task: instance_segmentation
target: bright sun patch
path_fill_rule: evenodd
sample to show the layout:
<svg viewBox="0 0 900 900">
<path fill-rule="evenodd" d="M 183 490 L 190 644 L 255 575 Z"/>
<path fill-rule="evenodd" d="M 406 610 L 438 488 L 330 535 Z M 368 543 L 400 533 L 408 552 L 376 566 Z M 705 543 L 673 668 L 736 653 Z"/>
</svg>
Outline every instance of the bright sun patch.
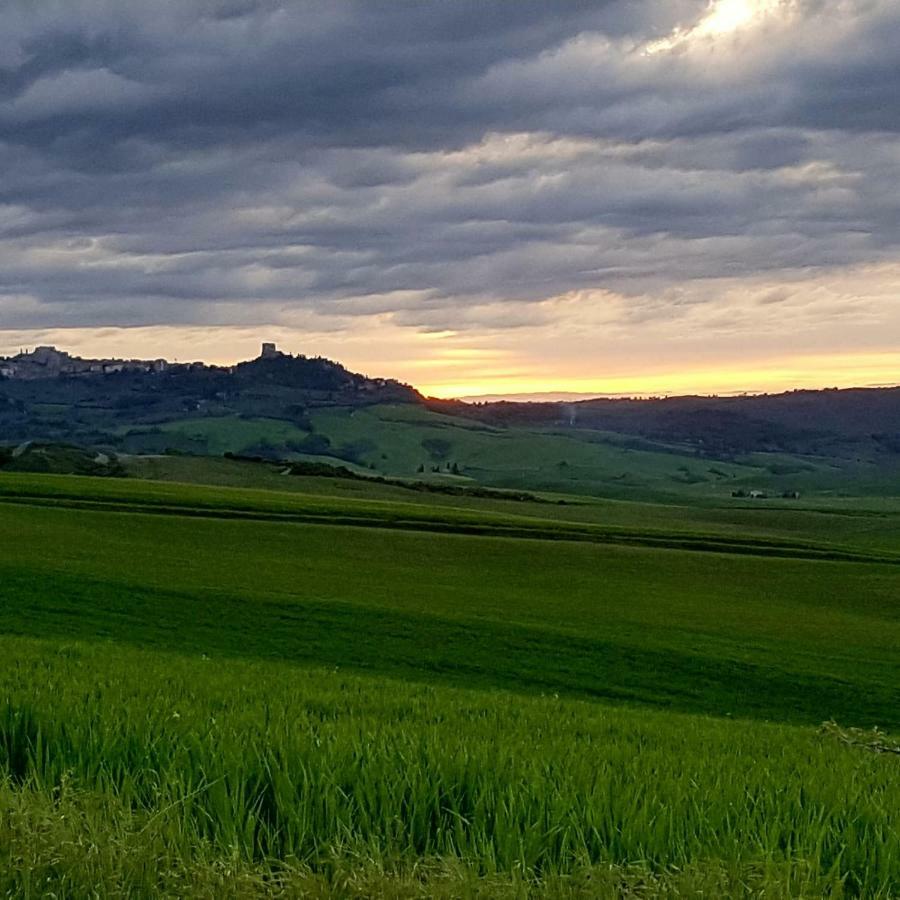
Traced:
<svg viewBox="0 0 900 900">
<path fill-rule="evenodd" d="M 686 43 L 723 36 L 756 26 L 774 14 L 785 12 L 789 5 L 788 0 L 711 0 L 705 15 L 696 25 L 688 29 L 677 28 L 668 37 L 649 43 L 645 48 L 645 54 L 654 54 L 672 49 Z"/>
</svg>

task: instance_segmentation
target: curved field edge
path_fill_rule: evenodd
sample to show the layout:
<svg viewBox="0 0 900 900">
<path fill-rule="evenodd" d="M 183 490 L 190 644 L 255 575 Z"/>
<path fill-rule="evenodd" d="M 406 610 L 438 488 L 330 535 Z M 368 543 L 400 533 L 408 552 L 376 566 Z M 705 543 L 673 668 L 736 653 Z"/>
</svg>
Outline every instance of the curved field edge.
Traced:
<svg viewBox="0 0 900 900">
<path fill-rule="evenodd" d="M 763 556 L 900 564 L 900 554 L 818 541 L 732 534 L 688 528 L 630 527 L 582 522 L 419 503 L 303 495 L 279 492 L 165 483 L 139 483 L 61 476 L 6 476 L 0 479 L 0 503 L 118 512 L 140 512 L 164 515 L 325 524 L 562 541 L 581 541 Z"/>
<path fill-rule="evenodd" d="M 15 895 L 28 893 L 217 896 L 460 896 L 657 896 L 705 892 L 721 896 L 893 896 L 900 887 L 900 772 L 898 760 L 844 746 L 817 733 L 816 729 L 622 708 L 575 700 L 410 684 L 331 669 L 300 669 L 281 663 L 229 660 L 84 643 L 4 637 L 0 671 L 0 886 Z"/>
<path fill-rule="evenodd" d="M 402 680 L 492 690 L 500 688 L 520 694 L 551 693 L 651 707 L 765 720 L 816 723 L 830 717 L 855 724 L 897 726 L 900 707 L 890 662 L 865 666 L 854 656 L 827 671 L 828 657 L 818 658 L 800 644 L 788 647 L 792 660 L 778 659 L 787 650 L 783 645 L 759 646 L 753 654 L 743 654 L 717 640 L 668 641 L 657 630 L 648 627 L 641 639 L 614 627 L 580 634 L 575 629 L 535 623 L 500 622 L 466 615 L 394 609 L 336 600 L 322 601 L 276 598 L 249 602 L 242 595 L 150 589 L 82 578 L 19 573 L 0 566 L 5 606 L 0 612 L 0 633 L 103 640 L 136 647 L 198 652 L 224 659 L 270 659 L 305 666 L 330 665 L 346 671 L 369 672 Z"/>
<path fill-rule="evenodd" d="M 809 723 L 833 718 L 850 725 L 896 727 L 900 703 L 896 676 L 900 643 L 899 571 L 896 566 L 699 553 L 680 550 L 258 521 L 228 520 L 9 505 L 0 518 L 0 632 L 36 636 L 108 638 L 132 645 L 347 667 L 413 679 L 610 698 L 686 710 Z"/>
</svg>

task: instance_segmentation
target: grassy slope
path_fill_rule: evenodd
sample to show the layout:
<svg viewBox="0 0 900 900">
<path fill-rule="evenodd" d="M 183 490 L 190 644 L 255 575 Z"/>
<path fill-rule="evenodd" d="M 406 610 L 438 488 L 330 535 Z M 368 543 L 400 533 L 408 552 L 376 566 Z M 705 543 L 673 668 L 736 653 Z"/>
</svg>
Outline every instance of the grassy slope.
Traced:
<svg viewBox="0 0 900 900">
<path fill-rule="evenodd" d="M 160 431 L 165 435 L 180 435 L 189 442 L 203 448 L 203 452 L 219 456 L 227 451 L 238 452 L 264 442 L 280 447 L 287 441 L 301 441 L 309 434 L 288 421 L 269 418 L 246 419 L 232 415 L 179 420 L 160 424 L 147 429 L 124 427 L 118 430 L 123 434 Z"/>
<path fill-rule="evenodd" d="M 207 452 L 214 455 L 220 455 L 229 450 L 242 449 L 261 442 L 268 442 L 274 445 L 282 444 L 288 440 L 302 441 L 308 434 L 289 422 L 275 419 L 259 419 L 247 420 L 232 416 L 227 417 L 187 420 L 160 425 L 161 431 L 175 431 L 184 432 L 189 438 L 207 441 Z"/>
<path fill-rule="evenodd" d="M 634 441 L 615 434 L 578 429 L 495 428 L 461 418 L 442 415 L 414 405 L 385 405 L 354 409 L 325 407 L 310 414 L 316 433 L 328 437 L 333 447 L 354 447 L 360 463 L 392 476 L 415 477 L 422 465 L 428 477 L 436 464 L 446 475 L 448 463 L 457 463 L 463 475 L 488 485 L 596 494 L 613 497 L 656 500 L 684 498 L 688 502 L 729 495 L 733 489 L 797 490 L 824 496 L 898 494 L 900 467 L 897 463 L 786 456 L 782 454 L 755 454 L 730 462 L 700 458 L 683 448 L 659 446 L 659 450 L 638 448 Z M 177 437 L 187 448 L 219 455 L 227 450 L 239 452 L 265 441 L 290 456 L 284 442 L 301 440 L 307 435 L 293 424 L 273 419 L 246 419 L 230 416 L 177 421 L 159 426 L 163 433 L 152 437 L 161 450 L 169 437 Z"/>
<path fill-rule="evenodd" d="M 732 462 L 701 458 L 681 447 L 660 445 L 660 450 L 640 449 L 627 436 L 581 429 L 494 428 L 456 417 L 446 416 L 413 406 L 389 405 L 352 410 L 336 408 L 319 410 L 311 416 L 317 431 L 328 436 L 334 445 L 366 438 L 376 446 L 363 460 L 391 474 L 411 474 L 420 463 L 433 464 L 421 441 L 440 439 L 450 444 L 442 461 L 458 462 L 463 472 L 486 484 L 651 499 L 682 496 L 687 500 L 728 496 L 733 489 L 797 490 L 835 495 L 898 494 L 900 467 L 897 462 L 878 465 L 865 461 L 790 456 L 783 454 L 753 454 Z"/>
<path fill-rule="evenodd" d="M 895 552 L 900 548 L 900 498 L 833 499 L 805 498 L 801 501 L 772 501 L 764 503 L 714 497 L 701 502 L 655 503 L 555 494 L 544 495 L 552 501 L 564 500 L 564 505 L 425 494 L 379 483 L 328 478 L 285 476 L 279 466 L 201 457 L 159 457 L 125 458 L 125 468 L 133 477 L 183 484 L 168 496 L 185 496 L 184 482 L 227 488 L 221 495 L 206 492 L 205 497 L 217 496 L 220 505 L 294 509 L 306 507 L 312 498 L 330 498 L 323 501 L 335 516 L 343 507 L 343 501 L 387 501 L 431 515 L 433 510 L 472 510 L 482 517 L 487 513 L 627 529 L 648 529 L 691 534 L 714 534 L 741 540 L 749 538 L 828 543 L 861 550 Z M 115 495 L 118 490 L 115 482 L 80 482 L 94 495 Z M 124 487 L 129 496 L 166 496 L 165 486 Z M 24 475 L 15 482 L 0 480 L 0 492 L 15 490 L 31 484 Z M 45 491 L 71 482 L 51 479 L 38 482 Z M 250 489 L 249 495 L 227 489 L 235 487 Z"/>
<path fill-rule="evenodd" d="M 7 862 L 6 888 L 20 894 L 29 871 L 74 895 L 103 878 L 132 892 L 262 893 L 273 858 L 289 864 L 284 878 L 345 897 L 370 859 L 375 880 L 360 896 L 386 891 L 378 865 L 462 856 L 470 867 L 424 887 L 410 875 L 409 896 L 477 891 L 466 872 L 501 878 L 489 891 L 517 894 L 509 872 L 571 873 L 599 863 L 582 896 L 621 895 L 629 864 L 641 862 L 640 879 L 683 879 L 672 890 L 728 895 L 755 883 L 777 893 L 821 893 L 830 882 L 870 896 L 900 888 L 896 761 L 822 743 L 808 727 L 833 716 L 849 724 L 900 727 L 900 566 L 585 543 L 215 518 L 222 510 L 358 512 L 396 521 L 417 513 L 451 524 L 551 515 L 646 529 L 656 511 L 671 534 L 677 509 L 613 503 L 568 507 L 411 497 L 402 490 L 370 486 L 361 498 L 3 474 L 0 519 L 0 688 L 9 705 L 0 715 L 0 759 L 20 787 L 0 791 L 0 845 L 30 861 L 31 870 Z M 760 534 L 801 541 L 852 540 L 896 550 L 891 517 L 792 511 L 788 527 L 769 509 Z M 758 512 L 710 509 L 687 526 L 728 534 Z M 122 502 L 123 511 L 38 506 L 21 501 L 40 495 Z M 68 850 L 87 840 L 101 848 L 96 859 Z M 179 505 L 205 508 L 202 519 L 164 510 Z"/>
<path fill-rule="evenodd" d="M 333 443 L 347 443 L 364 435 L 378 447 L 365 458 L 391 474 L 411 474 L 421 464 L 458 462 L 464 472 L 485 483 L 513 484 L 566 489 L 585 487 L 594 482 L 605 483 L 608 489 L 618 491 L 668 480 L 675 489 L 683 487 L 684 472 L 679 469 L 687 463 L 696 470 L 694 458 L 642 451 L 629 451 L 613 445 L 592 442 L 570 436 L 523 429 L 497 429 L 413 407 L 382 406 L 358 410 L 328 409 L 317 411 L 312 418 L 317 431 L 328 436 Z M 451 445 L 441 460 L 432 459 L 422 444 L 423 440 L 442 440 Z M 726 465 L 729 476 L 740 468 Z"/>
<path fill-rule="evenodd" d="M 239 520 L 3 504 L 0 534 L 6 596 L 16 599 L 4 610 L 6 630 L 102 633 L 139 643 L 344 664 L 422 676 L 626 697 L 687 709 L 810 721 L 849 716 L 861 724 L 899 724 L 900 695 L 893 683 L 900 648 L 900 566 L 613 546 L 585 542 L 499 537 Z M 244 507 L 315 510 L 326 518 L 350 511 L 410 521 L 416 505 L 282 496 L 263 493 L 102 481 L 90 483 L 92 491 L 143 502 L 147 497 L 223 509 Z M 419 506 L 421 511 L 451 524 L 514 521 L 497 513 Z M 25 486 L 32 495 L 41 483 L 58 494 L 84 484 L 80 480 L 8 476 L 0 487 Z M 560 523 L 546 522 L 551 535 Z"/>
<path fill-rule="evenodd" d="M 396 682 L 329 669 L 300 669 L 280 664 L 141 651 L 110 645 L 0 638 L 0 688 L 8 699 L 0 708 L 0 747 L 18 787 L 0 785 L 0 884 L 14 896 L 87 895 L 246 897 L 285 891 L 286 896 L 391 897 L 660 896 L 889 896 L 899 884 L 897 832 L 900 786 L 893 760 L 823 741 L 811 729 L 615 708 L 556 697 L 530 697 Z"/>
</svg>

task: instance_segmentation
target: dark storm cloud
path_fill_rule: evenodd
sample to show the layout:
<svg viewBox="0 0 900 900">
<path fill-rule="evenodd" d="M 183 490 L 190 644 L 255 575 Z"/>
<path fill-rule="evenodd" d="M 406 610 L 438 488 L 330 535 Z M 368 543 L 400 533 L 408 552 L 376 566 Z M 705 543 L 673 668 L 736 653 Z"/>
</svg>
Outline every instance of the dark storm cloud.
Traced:
<svg viewBox="0 0 900 900">
<path fill-rule="evenodd" d="M 0 4 L 0 327 L 211 322 L 279 321 L 299 306 L 344 315 L 396 311 L 400 321 L 432 327 L 497 300 L 530 303 L 580 288 L 607 288 L 634 297 L 688 280 L 878 262 L 895 258 L 900 237 L 896 135 L 900 118 L 900 13 L 893 2 L 795 3 L 790 25 L 763 35 L 740 37 L 699 55 L 686 45 L 648 55 L 648 43 L 691 28 L 708 8 L 705 2 L 423 2 L 112 2 L 23 2 Z M 508 323 L 531 320 L 520 311 Z"/>
</svg>

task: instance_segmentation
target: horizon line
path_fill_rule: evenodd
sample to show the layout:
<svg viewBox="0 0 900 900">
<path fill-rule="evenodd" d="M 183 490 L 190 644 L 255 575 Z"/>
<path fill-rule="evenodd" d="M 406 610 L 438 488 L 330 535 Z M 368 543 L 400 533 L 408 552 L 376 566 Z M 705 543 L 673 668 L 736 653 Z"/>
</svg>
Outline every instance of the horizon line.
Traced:
<svg viewBox="0 0 900 900">
<path fill-rule="evenodd" d="M 817 386 L 787 386 L 775 388 L 746 388 L 716 391 L 658 389 L 629 391 L 573 391 L 550 389 L 535 391 L 486 391 L 482 393 L 461 392 L 443 395 L 432 388 L 417 385 L 414 379 L 406 380 L 401 377 L 376 375 L 372 376 L 350 369 L 342 362 L 319 354 L 309 357 L 305 354 L 280 350 L 274 341 L 260 341 L 261 354 L 231 364 L 205 361 L 201 359 L 181 360 L 176 357 L 171 360 L 161 355 L 154 358 L 132 357 L 102 357 L 78 356 L 78 351 L 71 352 L 52 344 L 35 344 L 31 349 L 25 347 L 7 356 L 0 355 L 0 359 L 9 360 L 23 353 L 29 355 L 38 349 L 48 348 L 76 359 L 118 362 L 155 362 L 160 360 L 173 365 L 201 365 L 213 368 L 230 369 L 241 363 L 263 358 L 269 346 L 279 355 L 292 357 L 330 359 L 352 372 L 368 378 L 384 378 L 402 383 L 414 389 L 426 400 L 474 404 L 500 402 L 523 403 L 573 403 L 591 400 L 654 400 L 684 398 L 728 399 L 744 397 L 774 396 L 790 393 L 859 390 L 900 389 L 900 381 L 854 383 L 842 385 L 824 384 Z"/>
</svg>

